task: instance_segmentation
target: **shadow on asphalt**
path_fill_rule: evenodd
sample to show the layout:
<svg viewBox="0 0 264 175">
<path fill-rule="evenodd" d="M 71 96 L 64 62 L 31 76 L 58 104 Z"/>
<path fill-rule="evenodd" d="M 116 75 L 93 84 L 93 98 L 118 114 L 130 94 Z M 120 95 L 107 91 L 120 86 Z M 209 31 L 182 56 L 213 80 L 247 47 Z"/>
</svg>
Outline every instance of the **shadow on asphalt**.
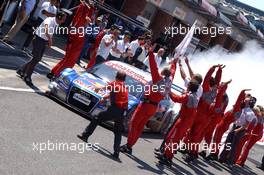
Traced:
<svg viewBox="0 0 264 175">
<path fill-rule="evenodd" d="M 14 49 L 12 47 L 1 41 L 0 44 L 0 68 L 12 70 L 16 70 L 31 59 L 32 57 L 24 52 L 20 50 Z M 44 75 L 50 72 L 50 70 L 48 66 L 45 62 L 41 62 L 44 64 L 38 64 L 35 69 L 34 72 L 38 73 L 39 74 Z M 8 58 L 8 59 L 5 58 L 9 57 Z M 11 58 L 13 59 L 10 59 Z"/>
<path fill-rule="evenodd" d="M 15 50 L 20 50 L 25 41 L 27 36 L 28 36 L 28 33 L 21 31 L 20 30 L 16 36 L 15 35 L 14 42 L 14 47 L 17 49 Z M 66 36 L 62 36 L 54 35 L 53 38 L 53 45 L 57 47 L 62 50 L 63 50 L 67 42 L 67 38 Z M 61 53 L 53 49 L 47 48 L 44 55 L 47 57 L 57 60 L 63 58 L 64 55 Z M 2 27 L 2 31 L 3 33 L 1 36 L 3 37 L 8 31 L 11 26 L 7 25 L 5 25 Z M 30 44 L 29 50 L 32 50 L 32 46 Z"/>
<path fill-rule="evenodd" d="M 137 156 L 131 155 L 126 154 L 127 156 L 139 164 L 138 168 L 142 170 L 146 170 L 152 172 L 156 174 L 168 174 L 164 172 L 164 168 L 160 168 L 163 166 L 159 167 L 156 167 L 159 169 L 156 169 L 150 166 L 150 165 L 136 157 Z"/>
<path fill-rule="evenodd" d="M 229 165 L 218 163 L 220 162 L 213 161 L 215 162 L 203 160 L 201 157 L 193 162 L 188 164 L 178 159 L 177 160 L 182 163 L 189 167 L 191 169 L 197 174 L 206 175 L 212 175 L 214 174 L 210 172 L 205 169 L 208 168 L 210 166 L 220 171 L 224 171 L 223 170 L 233 175 L 249 175 L 249 174 L 253 175 L 257 175 L 256 173 L 252 172 L 252 169 L 247 166 L 241 167 L 235 166 L 231 168 L 227 166 Z M 223 173 L 224 175 L 224 172 Z"/>
<path fill-rule="evenodd" d="M 99 149 L 94 151 L 110 159 L 119 163 L 121 163 L 123 162 L 119 159 L 117 159 L 113 157 L 111 152 L 100 146 L 99 145 Z"/>
</svg>

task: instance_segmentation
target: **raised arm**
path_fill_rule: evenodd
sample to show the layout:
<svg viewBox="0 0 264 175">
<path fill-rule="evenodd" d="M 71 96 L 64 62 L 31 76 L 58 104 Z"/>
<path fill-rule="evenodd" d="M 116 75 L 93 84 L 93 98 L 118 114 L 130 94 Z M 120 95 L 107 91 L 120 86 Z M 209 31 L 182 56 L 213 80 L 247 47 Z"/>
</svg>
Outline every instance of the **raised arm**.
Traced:
<svg viewBox="0 0 264 175">
<path fill-rule="evenodd" d="M 210 89 L 210 80 L 211 78 L 213 73 L 214 73 L 216 66 L 212 66 L 207 73 L 205 77 L 202 85 L 203 89 L 204 92 L 208 92 Z"/>
<path fill-rule="evenodd" d="M 219 85 L 221 81 L 222 75 L 222 71 L 223 67 L 221 66 L 220 66 L 217 71 L 216 74 L 215 78 L 217 86 L 219 86 Z"/>
<path fill-rule="evenodd" d="M 242 90 L 239 95 L 233 108 L 233 113 L 238 112 L 240 110 L 240 106 L 243 101 L 245 98 L 245 91 L 247 90 Z"/>
<path fill-rule="evenodd" d="M 155 57 L 153 51 L 149 51 L 149 62 L 151 74 L 152 76 L 152 80 L 153 84 L 155 84 L 162 79 L 162 78 L 158 70 L 158 68 L 157 64 L 155 60 Z"/>
<path fill-rule="evenodd" d="M 171 64 L 171 78 L 173 82 L 175 75 L 177 67 L 177 63 L 179 59 L 180 58 L 176 58 Z"/>
<path fill-rule="evenodd" d="M 218 90 L 217 97 L 216 95 L 215 109 L 222 108 L 222 105 L 223 97 L 227 89 L 229 83 L 231 83 L 231 81 L 221 84 Z M 220 110 L 223 112 L 222 110 L 225 110 L 223 109 Z"/>
<path fill-rule="evenodd" d="M 188 99 L 188 95 L 187 94 L 179 95 L 172 93 L 170 93 L 170 97 L 174 102 L 184 104 L 182 103 L 187 103 Z"/>
</svg>

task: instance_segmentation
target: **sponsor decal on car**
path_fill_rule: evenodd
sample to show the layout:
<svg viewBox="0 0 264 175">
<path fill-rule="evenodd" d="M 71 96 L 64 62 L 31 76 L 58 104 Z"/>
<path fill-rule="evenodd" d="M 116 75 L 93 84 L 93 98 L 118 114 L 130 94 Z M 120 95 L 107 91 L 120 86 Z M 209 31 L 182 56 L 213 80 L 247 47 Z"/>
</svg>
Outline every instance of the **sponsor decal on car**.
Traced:
<svg viewBox="0 0 264 175">
<path fill-rule="evenodd" d="M 141 75 L 136 73 L 136 72 L 132 70 L 127 67 L 125 67 L 120 64 L 118 64 L 114 62 L 106 62 L 105 65 L 107 65 L 119 71 L 123 71 L 124 72 L 129 76 L 145 85 L 149 83 L 148 82 L 145 78 L 145 77 Z"/>
</svg>

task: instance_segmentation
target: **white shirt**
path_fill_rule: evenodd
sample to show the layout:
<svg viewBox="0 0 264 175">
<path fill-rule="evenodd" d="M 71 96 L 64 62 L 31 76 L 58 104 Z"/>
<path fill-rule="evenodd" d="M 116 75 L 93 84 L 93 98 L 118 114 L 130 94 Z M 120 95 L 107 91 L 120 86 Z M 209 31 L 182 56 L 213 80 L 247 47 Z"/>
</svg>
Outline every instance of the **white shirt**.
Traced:
<svg viewBox="0 0 264 175">
<path fill-rule="evenodd" d="M 253 112 L 251 108 L 247 107 L 247 108 L 242 109 L 242 112 L 240 118 L 236 120 L 235 124 L 238 126 L 246 126 L 248 122 L 249 123 L 252 122 L 255 118 L 257 122 L 257 117 L 256 117 L 254 112 Z"/>
<path fill-rule="evenodd" d="M 159 57 L 157 53 L 154 53 L 155 59 L 156 62 L 158 67 L 160 67 L 161 61 L 162 61 L 162 57 L 160 55 Z M 147 57 L 144 62 L 145 65 L 149 68 L 150 68 L 149 65 L 149 57 Z"/>
<path fill-rule="evenodd" d="M 52 6 L 50 2 L 44 2 L 42 5 L 41 9 L 39 13 L 39 17 L 43 20 L 44 20 L 48 17 L 42 13 L 43 11 L 44 10 L 50 13 L 55 14 L 57 13 L 57 9 L 53 4 Z"/>
<path fill-rule="evenodd" d="M 45 26 L 47 23 L 48 27 L 48 33 L 50 36 L 51 38 L 52 36 L 56 30 L 56 28 L 58 25 L 56 21 L 56 18 L 54 17 L 49 17 L 45 19 L 37 29 L 35 33 L 38 36 L 43 39 L 47 41 L 48 39 L 45 33 Z"/>
<path fill-rule="evenodd" d="M 124 40 L 119 40 L 117 41 L 117 45 L 116 49 L 117 49 L 122 53 L 124 53 L 129 46 L 129 43 L 125 43 Z M 112 48 L 110 52 L 111 54 L 111 55 L 117 58 L 120 58 L 121 56 L 121 54 L 114 52 Z"/>
<path fill-rule="evenodd" d="M 32 11 L 33 10 L 36 3 L 36 0 L 25 0 L 25 11 L 27 16 L 29 16 Z M 22 3 L 21 0 L 19 5 L 21 8 L 22 4 Z"/>
<path fill-rule="evenodd" d="M 138 41 L 139 40 L 135 40 L 131 42 L 129 48 L 131 50 L 132 56 L 134 56 L 136 51 L 139 46 L 140 48 L 140 45 Z"/>
<path fill-rule="evenodd" d="M 105 44 L 105 42 L 109 42 L 112 38 L 112 37 L 111 33 L 110 35 L 106 35 L 103 37 L 98 49 L 97 54 L 98 55 L 99 55 L 105 59 L 106 60 L 109 55 L 110 51 L 115 45 L 115 41 L 111 42 L 113 43 L 111 44 L 107 47 Z"/>
<path fill-rule="evenodd" d="M 39 4 L 38 2 L 35 12 L 34 10 L 33 18 L 36 19 L 39 17 L 40 11 L 42 7 L 42 5 L 45 1 L 46 3 L 46 0 L 39 0 Z"/>
<path fill-rule="evenodd" d="M 201 97 L 203 93 L 203 89 L 201 85 L 200 84 L 196 93 L 199 100 L 200 100 Z M 188 79 L 187 77 L 184 81 L 184 86 L 187 88 L 190 81 L 189 77 Z"/>
<path fill-rule="evenodd" d="M 143 45 L 142 47 L 141 45 L 142 51 L 140 55 L 139 55 L 137 59 L 141 62 L 143 63 L 145 60 L 147 56 L 147 52 L 148 53 Z"/>
</svg>

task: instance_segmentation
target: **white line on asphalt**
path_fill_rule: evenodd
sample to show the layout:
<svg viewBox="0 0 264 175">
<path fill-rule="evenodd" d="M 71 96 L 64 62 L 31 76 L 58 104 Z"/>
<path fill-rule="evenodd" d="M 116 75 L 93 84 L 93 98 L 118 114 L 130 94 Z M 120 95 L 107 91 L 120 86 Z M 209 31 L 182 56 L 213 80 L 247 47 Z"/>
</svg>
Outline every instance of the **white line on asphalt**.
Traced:
<svg viewBox="0 0 264 175">
<path fill-rule="evenodd" d="M 56 51 L 64 55 L 65 53 L 65 51 L 55 46 L 52 46 L 51 48 Z"/>
<path fill-rule="evenodd" d="M 19 88 L 5 87 L 1 87 L 0 85 L 0 90 L 13 91 L 18 92 L 22 92 L 37 93 L 45 93 L 43 91 L 39 90 L 29 89 Z"/>
</svg>

